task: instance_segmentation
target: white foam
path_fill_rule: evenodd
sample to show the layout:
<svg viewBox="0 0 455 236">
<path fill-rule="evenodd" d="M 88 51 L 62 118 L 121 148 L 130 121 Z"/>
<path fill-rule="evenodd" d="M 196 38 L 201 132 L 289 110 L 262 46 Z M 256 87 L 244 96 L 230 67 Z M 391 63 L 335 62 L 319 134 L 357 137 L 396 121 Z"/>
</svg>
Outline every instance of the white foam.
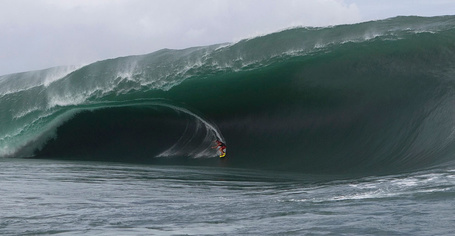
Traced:
<svg viewBox="0 0 455 236">
<path fill-rule="evenodd" d="M 50 109 L 59 106 L 63 107 L 64 106 L 76 105 L 81 104 L 85 101 L 86 101 L 87 96 L 84 92 L 79 94 L 73 94 L 57 95 L 59 96 L 53 95 L 48 97 L 48 100 L 47 109 Z M 97 89 L 93 90 L 96 91 L 96 90 Z"/>
<path fill-rule="evenodd" d="M 42 86 L 47 87 L 54 82 L 59 80 L 63 78 L 67 75 L 76 70 L 82 66 L 67 66 L 65 67 L 60 67 L 49 69 L 45 73 L 42 71 L 34 71 L 16 74 L 5 75 L 0 77 L 0 97 L 12 94 L 29 90 L 36 87 Z"/>
<path fill-rule="evenodd" d="M 42 107 L 38 106 L 33 106 L 35 107 L 31 107 L 21 111 L 17 112 L 16 113 L 13 117 L 13 119 L 17 119 L 16 120 L 26 116 L 31 113 L 42 110 Z"/>
<path fill-rule="evenodd" d="M 197 119 L 197 121 L 203 124 L 206 130 L 206 134 L 201 144 L 208 143 L 208 147 L 205 147 L 201 150 L 197 149 L 189 153 L 189 156 L 192 156 L 193 158 L 212 157 L 214 156 L 214 152 L 209 148 L 211 144 L 215 138 L 225 143 L 225 141 L 221 134 L 215 126 L 187 109 L 173 105 L 160 103 L 156 105 L 167 107 L 181 112 L 182 112 L 191 116 Z M 158 155 L 156 157 L 164 157 L 179 156 L 185 154 L 180 152 L 180 148 L 181 149 L 179 140 L 172 146 Z M 198 124 L 194 133 L 197 133 L 200 128 L 199 123 Z M 184 137 L 182 135 L 181 139 Z"/>
<path fill-rule="evenodd" d="M 32 155 L 34 150 L 41 145 L 53 134 L 52 130 L 65 121 L 65 119 L 61 120 L 58 117 L 43 127 L 37 128 L 41 123 L 53 113 L 50 112 L 46 112 L 37 117 L 31 121 L 26 123 L 19 127 L 15 128 L 15 130 L 7 134 L 0 137 L 1 145 L 0 153 L 0 157 L 15 156 L 19 152 L 23 153 L 19 157 L 29 156 Z M 69 114 L 63 114 L 59 116 L 61 117 Z"/>
<path fill-rule="evenodd" d="M 293 191 L 287 191 L 285 195 L 291 198 L 280 198 L 279 201 L 286 202 L 286 201 L 295 202 L 311 202 L 318 203 L 338 201 L 348 201 L 391 198 L 402 196 L 406 196 L 413 197 L 417 194 L 427 194 L 454 191 L 455 170 L 441 170 L 434 173 L 413 173 L 411 177 L 403 175 L 374 177 L 361 179 L 355 183 L 351 183 L 344 181 L 328 183 L 324 185 L 315 187 L 300 188 Z"/>
<path fill-rule="evenodd" d="M 399 187 L 409 187 L 416 186 L 420 180 L 419 180 L 415 178 L 408 178 L 404 179 L 399 179 L 393 180 L 392 179 L 391 184 L 396 186 Z"/>
</svg>

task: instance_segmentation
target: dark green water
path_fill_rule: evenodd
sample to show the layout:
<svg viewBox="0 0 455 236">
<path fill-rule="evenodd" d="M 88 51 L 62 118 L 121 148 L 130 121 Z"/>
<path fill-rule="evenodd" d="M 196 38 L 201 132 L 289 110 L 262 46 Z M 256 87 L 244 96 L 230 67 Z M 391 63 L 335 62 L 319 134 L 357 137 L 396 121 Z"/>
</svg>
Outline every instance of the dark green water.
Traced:
<svg viewBox="0 0 455 236">
<path fill-rule="evenodd" d="M 192 48 L 183 50 L 162 50 L 147 55 L 126 57 L 97 62 L 81 68 L 57 68 L 41 71 L 0 76 L 1 157 L 43 157 L 154 163 L 214 165 L 216 154 L 210 147 L 215 139 L 221 139 L 228 144 L 228 165 L 233 167 L 290 170 L 305 173 L 340 173 L 361 172 L 390 173 L 420 169 L 450 162 L 453 158 L 455 130 L 454 113 L 455 17 L 448 16 L 431 18 L 411 17 L 399 17 L 386 20 L 325 28 L 296 28 L 231 44 Z"/>
<path fill-rule="evenodd" d="M 161 234 L 167 235 L 204 234 L 261 234 L 430 235 L 453 235 L 455 126 L 455 16 L 435 17 L 398 17 L 385 20 L 321 28 L 296 28 L 233 43 L 174 50 L 164 49 L 150 54 L 99 61 L 82 67 L 64 67 L 0 76 L 0 157 L 2 168 L 0 180 L 2 218 L 0 229 L 4 234 Z M 212 146 L 215 138 L 227 143 L 227 158 L 220 160 Z"/>
</svg>

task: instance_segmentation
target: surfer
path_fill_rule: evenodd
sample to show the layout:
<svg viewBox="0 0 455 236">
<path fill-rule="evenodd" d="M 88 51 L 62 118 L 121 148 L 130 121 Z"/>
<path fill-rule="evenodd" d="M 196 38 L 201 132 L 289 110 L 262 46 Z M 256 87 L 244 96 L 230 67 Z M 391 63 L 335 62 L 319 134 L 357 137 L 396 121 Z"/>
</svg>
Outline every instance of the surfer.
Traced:
<svg viewBox="0 0 455 236">
<path fill-rule="evenodd" d="M 211 148 L 215 148 L 213 149 L 217 148 L 220 152 L 220 157 L 224 157 L 226 154 L 226 145 L 222 142 L 218 140 L 215 141 L 215 142 L 217 145 Z"/>
</svg>

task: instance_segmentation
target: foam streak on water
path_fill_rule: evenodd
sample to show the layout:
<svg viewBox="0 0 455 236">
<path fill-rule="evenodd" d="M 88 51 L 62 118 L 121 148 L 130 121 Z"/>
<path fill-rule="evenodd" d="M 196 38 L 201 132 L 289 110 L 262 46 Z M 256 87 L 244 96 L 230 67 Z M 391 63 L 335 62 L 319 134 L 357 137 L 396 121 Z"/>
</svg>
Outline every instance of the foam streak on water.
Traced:
<svg viewBox="0 0 455 236">
<path fill-rule="evenodd" d="M 302 175 L 285 173 L 213 168 L 170 167 L 166 166 L 155 167 L 121 164 L 2 159 L 2 167 L 0 192 L 2 196 L 0 200 L 1 216 L 0 235 L 46 235 L 56 233 L 60 235 L 109 235 L 113 234 L 132 235 L 224 235 L 253 234 L 257 235 L 306 234 L 388 235 L 450 235 L 455 233 L 453 213 L 455 209 L 455 170 L 446 169 L 436 171 L 399 175 L 338 180 L 334 177 Z"/>
</svg>

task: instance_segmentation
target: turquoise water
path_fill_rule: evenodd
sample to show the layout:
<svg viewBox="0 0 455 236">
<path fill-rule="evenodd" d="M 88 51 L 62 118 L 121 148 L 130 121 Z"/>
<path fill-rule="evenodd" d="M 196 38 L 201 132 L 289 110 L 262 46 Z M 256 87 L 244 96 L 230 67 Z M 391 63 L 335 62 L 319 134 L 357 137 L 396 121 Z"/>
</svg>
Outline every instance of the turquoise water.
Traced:
<svg viewBox="0 0 455 236">
<path fill-rule="evenodd" d="M 454 235 L 455 118 L 455 16 L 435 17 L 399 17 L 377 21 L 320 28 L 295 28 L 237 42 L 177 50 L 165 49 L 145 55 L 124 57 L 96 62 L 82 67 L 66 66 L 0 76 L 0 235 L 35 235 L 40 234 L 85 235 L 237 235 L 241 234 L 272 235 L 332 234 L 339 235 Z M 212 146 L 217 138 L 227 144 L 227 157 L 220 160 Z"/>
<path fill-rule="evenodd" d="M 323 28 L 295 28 L 235 43 L 176 50 L 165 49 L 146 55 L 125 57 L 96 62 L 80 68 L 64 67 L 0 76 L 0 156 L 88 160 L 216 166 L 216 151 L 210 148 L 216 138 L 228 144 L 229 167 L 270 169 L 308 173 L 391 173 L 423 169 L 450 162 L 455 150 L 454 94 L 455 38 L 455 18 L 450 16 L 428 18 L 418 17 L 399 17 L 385 20 Z"/>
</svg>

